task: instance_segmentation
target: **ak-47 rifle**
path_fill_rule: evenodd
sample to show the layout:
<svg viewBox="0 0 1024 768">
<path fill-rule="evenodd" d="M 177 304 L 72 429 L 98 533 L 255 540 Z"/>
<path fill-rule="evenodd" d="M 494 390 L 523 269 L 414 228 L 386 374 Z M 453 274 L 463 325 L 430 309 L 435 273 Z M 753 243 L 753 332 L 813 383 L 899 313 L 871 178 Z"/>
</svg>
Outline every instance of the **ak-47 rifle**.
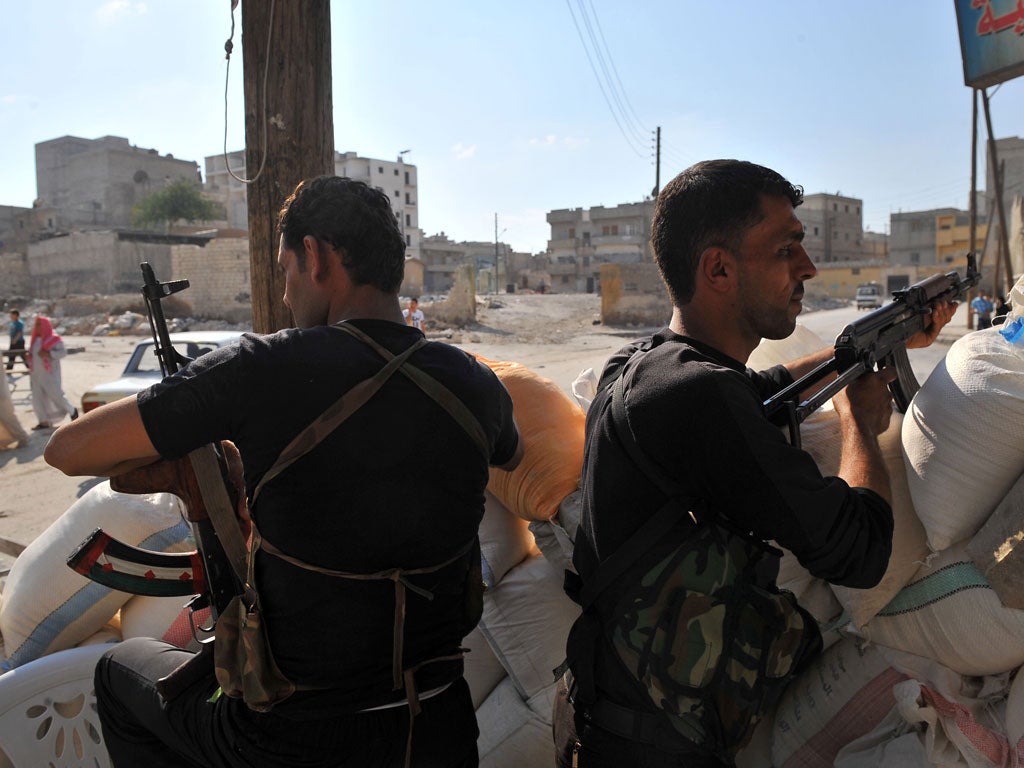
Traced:
<svg viewBox="0 0 1024 768">
<path fill-rule="evenodd" d="M 800 447 L 799 425 L 803 420 L 859 376 L 876 368 L 894 367 L 899 377 L 888 386 L 899 411 L 905 413 L 919 385 L 908 360 L 906 342 L 924 328 L 925 318 L 935 304 L 942 301 L 959 302 L 980 279 L 973 253 L 968 253 L 965 276 L 961 279 L 956 271 L 934 275 L 907 288 L 893 293 L 893 301 L 846 326 L 836 339 L 833 357 L 763 403 L 766 416 L 779 425 L 788 425 L 791 443 Z M 833 374 L 839 376 L 801 401 L 801 394 Z"/>
<path fill-rule="evenodd" d="M 175 461 L 160 461 L 111 478 L 111 487 L 116 491 L 128 493 L 170 492 L 182 499 L 199 551 L 188 553 L 158 553 L 126 545 L 97 528 L 68 559 L 68 566 L 98 583 L 135 594 L 163 596 L 194 596 L 188 604 L 191 618 L 197 611 L 210 607 L 210 625 L 197 627 L 192 621 L 193 633 L 212 630 L 213 623 L 234 596 L 240 592 L 245 573 L 245 541 L 243 528 L 247 523 L 236 516 L 239 496 L 229 468 L 229 458 L 240 480 L 240 458 L 231 443 L 206 445 Z M 144 281 L 142 291 L 162 372 L 166 378 L 191 361 L 178 352 L 172 344 L 161 304 L 162 299 L 189 286 L 188 280 L 159 283 L 149 263 L 141 263 Z M 161 690 L 169 699 L 179 681 L 186 684 L 192 675 L 183 675 L 176 681 L 174 676 L 164 679 Z M 202 647 L 207 656 L 210 644 L 207 640 Z"/>
</svg>

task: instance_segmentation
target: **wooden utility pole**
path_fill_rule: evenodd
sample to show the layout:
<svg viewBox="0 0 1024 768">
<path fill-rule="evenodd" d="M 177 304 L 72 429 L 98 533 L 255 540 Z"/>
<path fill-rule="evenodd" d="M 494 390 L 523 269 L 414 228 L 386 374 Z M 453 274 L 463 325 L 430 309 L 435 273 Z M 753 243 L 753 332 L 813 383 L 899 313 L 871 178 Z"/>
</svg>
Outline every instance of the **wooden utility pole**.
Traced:
<svg viewBox="0 0 1024 768">
<path fill-rule="evenodd" d="M 284 280 L 276 262 L 278 247 L 275 219 L 283 201 L 302 179 L 334 173 L 333 116 L 329 0 L 242 0 L 242 33 L 246 127 L 246 177 L 256 179 L 247 189 L 253 328 L 257 333 L 268 333 L 295 325 L 290 312 L 283 303 Z"/>
</svg>

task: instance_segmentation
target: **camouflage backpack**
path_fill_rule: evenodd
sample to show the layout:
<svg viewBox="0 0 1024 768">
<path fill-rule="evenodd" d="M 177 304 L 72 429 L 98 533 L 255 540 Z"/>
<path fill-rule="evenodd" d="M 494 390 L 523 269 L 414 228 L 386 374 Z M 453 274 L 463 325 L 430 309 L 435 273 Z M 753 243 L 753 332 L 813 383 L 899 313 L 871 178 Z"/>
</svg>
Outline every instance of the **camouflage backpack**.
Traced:
<svg viewBox="0 0 1024 768">
<path fill-rule="evenodd" d="M 573 703 L 589 722 L 623 737 L 653 745 L 668 752 L 700 751 L 730 763 L 748 742 L 759 719 L 773 707 L 788 682 L 821 650 L 821 639 L 815 619 L 798 604 L 794 596 L 774 585 L 781 551 L 680 499 L 677 485 L 647 459 L 635 441 L 624 411 L 621 374 L 613 384 L 611 410 L 615 431 L 631 458 L 669 499 L 627 542 L 599 564 L 596 574 L 585 583 L 567 571 L 566 590 L 584 609 L 569 635 L 567 664 L 573 675 Z M 595 681 L 596 645 L 605 648 L 601 688 L 619 701 L 599 697 Z M 641 711 L 621 706 L 622 700 L 646 702 Z"/>
</svg>

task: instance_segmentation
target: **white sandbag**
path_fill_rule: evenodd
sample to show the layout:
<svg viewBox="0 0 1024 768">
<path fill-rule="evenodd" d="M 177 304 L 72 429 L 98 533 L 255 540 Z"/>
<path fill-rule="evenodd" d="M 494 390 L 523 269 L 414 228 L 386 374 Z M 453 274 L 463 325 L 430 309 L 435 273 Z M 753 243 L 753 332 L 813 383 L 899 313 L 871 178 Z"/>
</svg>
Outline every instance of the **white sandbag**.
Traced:
<svg viewBox="0 0 1024 768">
<path fill-rule="evenodd" d="M 845 745 L 837 754 L 834 763 L 834 768 L 923 768 L 931 765 L 921 735 L 915 731 L 908 729 L 908 725 L 899 712 L 898 707 L 894 707 L 878 725 L 871 731 Z"/>
<path fill-rule="evenodd" d="M 189 525 L 184 521 L 182 504 L 175 496 L 168 494 L 129 495 L 113 492 L 107 481 L 89 490 L 28 546 L 15 562 L 4 586 L 4 599 L 0 612 L 0 632 L 4 639 L 7 668 L 17 667 L 48 653 L 73 647 L 100 629 L 131 596 L 93 582 L 69 569 L 64 561 L 99 526 L 124 543 L 155 551 L 186 551 L 192 548 Z"/>
<path fill-rule="evenodd" d="M 483 702 L 506 676 L 506 672 L 484 638 L 478 626 L 462 640 L 461 645 L 469 651 L 464 657 L 464 676 L 469 686 L 474 708 L 479 708 Z"/>
<path fill-rule="evenodd" d="M 541 717 L 522 699 L 510 679 L 506 677 L 486 699 L 476 712 L 480 734 L 477 741 L 480 768 L 523 768 L 527 766 L 548 766 L 554 764 L 554 749 L 550 715 L 546 718 Z"/>
<path fill-rule="evenodd" d="M 935 368 L 913 400 L 903 425 L 903 440 L 909 489 L 933 550 L 940 551 L 975 534 L 1024 471 L 1024 348 L 1006 342 L 994 328 L 967 334 L 953 344 L 943 361 Z"/>
<path fill-rule="evenodd" d="M 513 514 L 489 491 L 485 491 L 485 512 L 479 528 L 482 559 L 482 574 L 485 588 L 490 589 L 497 585 L 508 571 L 528 557 L 540 553 L 529 527 L 529 521 Z"/>
<path fill-rule="evenodd" d="M 1004 607 L 966 552 L 966 544 L 962 543 L 936 555 L 928 564 L 922 566 L 907 586 L 872 619 L 856 631 L 872 642 L 933 660 L 961 675 L 995 675 L 1020 667 L 1024 662 L 1024 611 Z"/>
<path fill-rule="evenodd" d="M 557 573 L 541 554 L 528 557 L 524 563 L 508 572 L 503 580 L 494 588 L 485 593 L 483 613 L 479 626 L 490 647 L 505 669 L 521 698 L 525 700 L 554 683 L 553 670 L 565 659 L 565 642 L 570 628 L 581 610 L 562 590 L 562 574 Z"/>
<path fill-rule="evenodd" d="M 122 640 L 118 618 L 116 614 L 113 619 L 94 633 L 79 643 L 78 647 L 103 644 L 114 644 Z"/>
<path fill-rule="evenodd" d="M 1024 674 L 1019 668 L 1008 693 L 1006 702 L 1005 721 L 1005 730 L 1010 746 L 1020 752 L 1024 746 Z"/>
<path fill-rule="evenodd" d="M 867 589 L 855 589 L 834 585 L 832 589 L 855 626 L 862 627 L 896 596 L 899 591 L 913 578 L 930 554 L 924 527 L 918 517 L 908 485 L 901 438 L 903 415 L 894 411 L 888 431 L 879 436 L 879 443 L 884 461 L 889 474 L 894 522 L 892 549 L 888 566 L 880 582 L 874 587 Z"/>
<path fill-rule="evenodd" d="M 832 766 L 836 755 L 845 745 L 873 731 L 896 705 L 891 688 L 906 677 L 890 667 L 880 653 L 871 646 L 863 646 L 852 638 L 844 638 L 823 653 L 787 688 L 776 710 L 772 734 L 772 764 L 781 768 L 806 768 Z"/>
<path fill-rule="evenodd" d="M 777 586 L 794 594 L 802 607 L 809 611 L 819 624 L 827 623 L 839 617 L 842 612 L 842 608 L 827 582 L 813 575 L 803 567 L 791 552 L 782 548 L 783 552 L 776 581 Z"/>
<path fill-rule="evenodd" d="M 577 490 L 567 496 L 559 506 L 558 512 L 548 520 L 530 522 L 529 529 L 533 534 L 538 548 L 556 571 L 561 572 L 568 570 L 575 571 L 572 561 L 575 539 L 582 513 L 582 491 Z"/>
<path fill-rule="evenodd" d="M 599 374 L 592 368 L 586 368 L 580 372 L 571 385 L 571 391 L 574 398 L 581 408 L 586 412 L 597 393 L 597 385 L 599 382 Z"/>
<path fill-rule="evenodd" d="M 904 720 L 923 733 L 923 742 L 930 766 L 965 766 L 969 768 L 989 768 L 993 766 L 1019 765 L 1021 756 L 1012 754 L 998 716 L 993 716 L 993 711 L 983 706 L 970 707 L 950 701 L 921 682 L 911 679 L 897 684 L 892 691 Z"/>
</svg>

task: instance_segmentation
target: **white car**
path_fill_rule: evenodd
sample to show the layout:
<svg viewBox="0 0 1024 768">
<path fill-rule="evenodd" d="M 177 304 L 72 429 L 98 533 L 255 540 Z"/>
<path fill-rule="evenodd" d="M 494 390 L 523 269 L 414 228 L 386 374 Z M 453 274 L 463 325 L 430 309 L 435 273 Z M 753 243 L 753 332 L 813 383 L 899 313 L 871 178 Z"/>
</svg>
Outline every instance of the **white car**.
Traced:
<svg viewBox="0 0 1024 768">
<path fill-rule="evenodd" d="M 116 380 L 95 386 L 82 396 L 81 407 L 83 414 L 103 405 L 137 393 L 162 379 L 160 361 L 156 354 L 154 341 L 150 339 L 139 344 L 133 352 L 120 378 Z M 170 334 L 172 345 L 178 353 L 190 359 L 194 359 L 215 349 L 235 342 L 242 334 L 236 331 L 196 331 Z"/>
</svg>

